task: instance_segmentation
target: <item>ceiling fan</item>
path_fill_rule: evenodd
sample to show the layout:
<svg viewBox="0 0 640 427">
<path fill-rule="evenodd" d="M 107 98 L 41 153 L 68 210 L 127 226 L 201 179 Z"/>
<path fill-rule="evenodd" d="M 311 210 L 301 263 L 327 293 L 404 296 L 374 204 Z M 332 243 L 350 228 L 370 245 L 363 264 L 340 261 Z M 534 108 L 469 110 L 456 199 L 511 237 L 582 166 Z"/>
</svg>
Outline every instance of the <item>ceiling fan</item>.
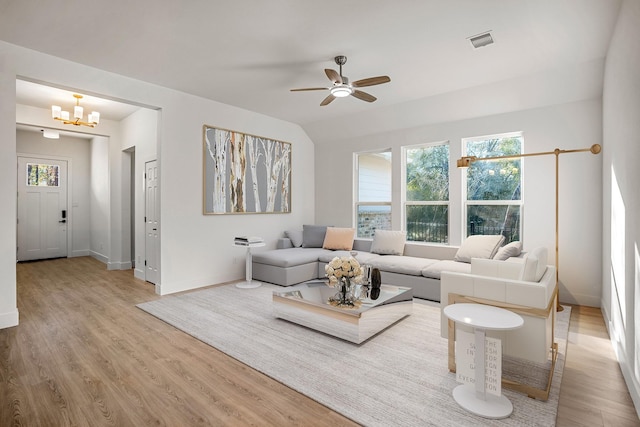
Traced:
<svg viewBox="0 0 640 427">
<path fill-rule="evenodd" d="M 365 92 L 358 90 L 357 88 L 376 85 L 390 82 L 389 76 L 381 76 L 366 78 L 350 83 L 348 78 L 342 75 L 342 67 L 347 61 L 347 57 L 341 55 L 334 58 L 334 59 L 340 70 L 339 73 L 332 69 L 324 69 L 325 73 L 333 85 L 329 87 L 303 88 L 297 89 L 291 89 L 291 91 L 302 91 L 325 90 L 329 90 L 330 94 L 321 102 L 320 106 L 325 106 L 332 102 L 335 98 L 345 97 L 350 95 L 367 102 L 374 102 L 377 98 Z"/>
</svg>

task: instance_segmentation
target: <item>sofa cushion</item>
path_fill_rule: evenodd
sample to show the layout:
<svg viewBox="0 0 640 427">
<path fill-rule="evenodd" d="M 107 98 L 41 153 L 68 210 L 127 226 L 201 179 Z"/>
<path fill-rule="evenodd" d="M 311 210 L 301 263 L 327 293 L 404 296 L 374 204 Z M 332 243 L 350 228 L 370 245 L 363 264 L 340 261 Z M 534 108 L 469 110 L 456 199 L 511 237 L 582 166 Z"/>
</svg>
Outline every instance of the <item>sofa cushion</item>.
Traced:
<svg viewBox="0 0 640 427">
<path fill-rule="evenodd" d="M 404 231 L 384 230 L 375 230 L 371 250 L 372 253 L 391 255 L 403 255 L 406 238 L 406 234 Z"/>
<path fill-rule="evenodd" d="M 488 259 L 493 258 L 504 240 L 504 236 L 500 235 L 472 235 L 465 240 L 457 252 L 454 258 L 455 261 L 470 263 L 472 258 L 483 258 Z"/>
<path fill-rule="evenodd" d="M 324 241 L 326 233 L 327 226 L 307 225 L 303 225 L 303 240 L 302 247 L 309 248 L 322 248 Z"/>
<path fill-rule="evenodd" d="M 285 231 L 285 236 L 290 239 L 291 243 L 292 243 L 293 247 L 301 247 L 303 243 L 303 231 L 301 230 L 287 230 L 289 231 Z"/>
<path fill-rule="evenodd" d="M 327 263 L 331 261 L 335 257 L 341 257 L 350 256 L 355 251 L 331 251 L 327 250 L 317 258 L 320 262 Z M 355 259 L 362 265 L 370 264 L 382 255 L 377 254 L 373 254 L 369 252 L 360 251 L 356 251 Z"/>
<path fill-rule="evenodd" d="M 417 276 L 421 276 L 424 269 L 438 260 L 397 255 L 385 255 L 371 260 L 370 265 L 374 268 L 378 268 L 382 271 Z"/>
<path fill-rule="evenodd" d="M 530 252 L 525 256 L 524 267 L 522 270 L 522 275 L 521 280 L 531 282 L 539 282 L 547 268 L 547 260 L 548 252 L 546 247 L 538 247 Z"/>
<path fill-rule="evenodd" d="M 522 250 L 522 243 L 518 241 L 514 241 L 500 248 L 492 259 L 504 261 L 511 257 L 515 257 L 519 256 Z"/>
<path fill-rule="evenodd" d="M 324 249 L 339 250 L 344 250 L 349 251 L 353 248 L 353 244 L 355 232 L 354 228 L 327 227 L 324 241 L 322 246 Z"/>
<path fill-rule="evenodd" d="M 437 279 L 441 279 L 441 274 L 443 271 L 465 273 L 471 273 L 471 264 L 467 263 L 450 260 L 440 260 L 432 264 L 422 270 L 422 275 L 426 277 Z"/>
<path fill-rule="evenodd" d="M 331 251 L 320 248 L 290 248 L 261 252 L 257 252 L 251 255 L 253 256 L 252 261 L 256 263 L 266 264 L 285 268 L 310 263 L 317 262 L 320 256 L 328 254 L 333 258 L 333 252 Z"/>
</svg>

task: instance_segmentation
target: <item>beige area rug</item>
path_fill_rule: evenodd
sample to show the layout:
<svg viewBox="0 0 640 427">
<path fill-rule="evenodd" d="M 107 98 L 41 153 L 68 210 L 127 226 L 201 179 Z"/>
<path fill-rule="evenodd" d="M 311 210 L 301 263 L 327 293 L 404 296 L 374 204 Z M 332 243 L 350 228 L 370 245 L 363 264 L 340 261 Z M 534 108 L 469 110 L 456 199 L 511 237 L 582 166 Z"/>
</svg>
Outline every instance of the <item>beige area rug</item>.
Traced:
<svg viewBox="0 0 640 427">
<path fill-rule="evenodd" d="M 266 284 L 256 289 L 240 289 L 230 285 L 168 297 L 137 305 L 141 309 L 357 422 L 367 426 L 555 426 L 560 385 L 565 358 L 570 308 L 558 313 L 556 330 L 559 354 L 549 400 L 544 402 L 531 399 L 522 394 L 504 388 L 502 393 L 510 399 L 515 408 L 508 419 L 492 420 L 478 417 L 459 407 L 451 395 L 456 385 L 455 375 L 447 370 L 447 340 L 439 336 L 440 317 L 438 304 L 416 299 L 411 315 L 360 345 L 353 344 L 273 317 L 271 306 L 272 291 L 284 288 Z M 524 372 L 541 371 L 537 366 L 519 366 Z"/>
</svg>

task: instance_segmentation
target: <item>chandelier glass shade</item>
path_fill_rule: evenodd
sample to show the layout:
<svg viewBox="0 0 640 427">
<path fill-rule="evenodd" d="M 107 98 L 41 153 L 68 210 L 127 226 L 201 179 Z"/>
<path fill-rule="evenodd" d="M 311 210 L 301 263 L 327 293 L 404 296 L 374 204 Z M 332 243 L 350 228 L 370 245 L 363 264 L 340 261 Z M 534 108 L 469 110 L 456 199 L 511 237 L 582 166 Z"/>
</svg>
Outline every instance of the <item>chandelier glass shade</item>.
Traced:
<svg viewBox="0 0 640 427">
<path fill-rule="evenodd" d="M 76 99 L 76 104 L 73 111 L 73 118 L 71 118 L 69 111 L 63 111 L 61 107 L 57 105 L 52 105 L 52 115 L 53 119 L 61 121 L 65 124 L 71 124 L 77 126 L 83 126 L 94 127 L 99 124 L 100 116 L 100 112 L 92 111 L 89 115 L 88 113 L 87 121 L 83 121 L 84 111 L 83 107 L 80 104 L 80 100 L 84 97 L 81 95 L 75 94 L 73 95 Z"/>
</svg>

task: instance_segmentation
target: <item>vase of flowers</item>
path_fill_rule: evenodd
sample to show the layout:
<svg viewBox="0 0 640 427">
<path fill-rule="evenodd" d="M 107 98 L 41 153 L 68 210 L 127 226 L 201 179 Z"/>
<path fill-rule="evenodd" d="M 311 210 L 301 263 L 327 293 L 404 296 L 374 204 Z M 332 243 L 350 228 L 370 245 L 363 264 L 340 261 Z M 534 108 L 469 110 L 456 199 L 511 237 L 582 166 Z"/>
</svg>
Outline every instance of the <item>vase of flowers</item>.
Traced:
<svg viewBox="0 0 640 427">
<path fill-rule="evenodd" d="M 329 298 L 329 303 L 341 307 L 354 307 L 357 303 L 357 299 L 355 295 L 355 285 L 361 281 L 363 276 L 363 272 L 361 267 L 356 258 L 349 256 L 343 257 L 334 257 L 325 267 L 325 273 L 328 280 L 327 284 L 332 287 L 337 288 L 338 292 L 333 296 Z"/>
</svg>

